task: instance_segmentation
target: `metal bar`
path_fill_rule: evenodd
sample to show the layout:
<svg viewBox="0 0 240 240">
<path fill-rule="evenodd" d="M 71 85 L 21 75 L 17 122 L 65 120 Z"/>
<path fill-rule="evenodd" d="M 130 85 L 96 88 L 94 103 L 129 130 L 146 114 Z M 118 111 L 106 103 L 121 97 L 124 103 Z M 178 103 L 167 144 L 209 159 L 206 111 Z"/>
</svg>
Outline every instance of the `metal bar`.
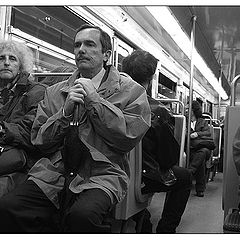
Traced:
<svg viewBox="0 0 240 240">
<path fill-rule="evenodd" d="M 175 102 L 180 104 L 179 105 L 183 106 L 182 107 L 182 114 L 184 114 L 184 105 L 182 101 L 181 103 L 181 101 L 177 99 L 174 99 L 160 98 L 155 99 L 161 102 L 165 102 L 163 103 L 168 102 L 166 103 L 170 102 L 169 103 Z"/>
<path fill-rule="evenodd" d="M 222 37 L 221 48 L 220 63 L 220 72 L 219 81 L 221 88 L 222 86 L 222 81 L 223 69 L 223 65 L 222 63 L 223 59 L 223 55 L 224 39 L 225 34 L 224 29 L 224 28 L 222 25 Z M 221 97 L 219 93 L 218 98 L 218 105 L 217 118 L 220 119 L 221 105 Z"/>
<path fill-rule="evenodd" d="M 220 120 L 218 119 L 212 119 L 213 122 L 217 122 L 217 123 L 220 127 Z"/>
<path fill-rule="evenodd" d="M 212 122 L 213 122 L 212 117 L 207 114 L 202 114 L 203 118 L 204 116 L 207 121 L 209 118 L 209 122 L 211 126 L 213 125 Z"/>
<path fill-rule="evenodd" d="M 59 72 L 55 73 L 54 72 L 51 72 L 47 73 L 31 73 L 32 76 L 36 77 L 40 77 L 55 76 L 70 76 L 74 73 L 66 72 L 61 72 L 63 73 Z"/>
<path fill-rule="evenodd" d="M 190 81 L 189 96 L 189 110 L 188 114 L 187 131 L 187 148 L 186 159 L 186 163 L 187 167 L 189 166 L 190 156 L 190 139 L 191 121 L 192 108 L 193 88 L 193 78 L 194 68 L 193 53 L 195 45 L 195 26 L 197 17 L 194 15 L 193 14 L 192 21 L 191 39 L 191 57 L 190 55 L 191 63 Z"/>
<path fill-rule="evenodd" d="M 235 106 L 235 95 L 236 87 L 237 83 L 240 78 L 240 74 L 236 76 L 235 77 L 232 82 L 231 85 L 231 95 L 230 102 L 230 106 Z"/>
</svg>

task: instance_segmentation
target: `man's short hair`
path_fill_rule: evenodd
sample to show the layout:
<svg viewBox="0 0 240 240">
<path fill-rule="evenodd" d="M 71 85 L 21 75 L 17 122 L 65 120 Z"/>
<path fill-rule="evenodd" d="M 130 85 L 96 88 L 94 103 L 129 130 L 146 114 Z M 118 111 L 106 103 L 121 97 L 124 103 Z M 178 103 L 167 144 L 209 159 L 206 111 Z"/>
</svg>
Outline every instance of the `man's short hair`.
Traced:
<svg viewBox="0 0 240 240">
<path fill-rule="evenodd" d="M 78 32 L 79 32 L 85 29 L 91 28 L 99 30 L 100 34 L 100 40 L 102 47 L 102 53 L 104 53 L 109 50 L 112 50 L 111 38 L 110 37 L 105 31 L 100 28 L 100 27 L 88 24 L 84 24 L 80 26 L 76 31 L 76 33 L 74 38 L 74 40 L 76 36 Z"/>
<path fill-rule="evenodd" d="M 140 84 L 144 83 L 149 82 L 151 81 L 154 74 L 155 73 L 158 61 L 153 55 L 146 51 L 142 50 L 138 49 L 140 50 L 135 50 L 132 54 L 123 59 L 122 64 L 122 71 L 126 73 L 130 76 L 137 82 Z"/>
</svg>

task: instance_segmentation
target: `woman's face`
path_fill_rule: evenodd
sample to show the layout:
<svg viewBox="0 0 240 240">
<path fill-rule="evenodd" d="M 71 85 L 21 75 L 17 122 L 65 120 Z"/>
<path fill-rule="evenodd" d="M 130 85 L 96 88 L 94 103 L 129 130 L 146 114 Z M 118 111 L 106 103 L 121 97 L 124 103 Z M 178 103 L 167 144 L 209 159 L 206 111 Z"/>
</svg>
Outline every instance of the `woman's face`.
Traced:
<svg viewBox="0 0 240 240">
<path fill-rule="evenodd" d="M 20 60 L 19 58 L 13 51 L 9 50 L 3 50 L 0 54 L 0 80 L 6 80 L 9 82 L 11 82 L 17 75 L 20 71 Z"/>
</svg>

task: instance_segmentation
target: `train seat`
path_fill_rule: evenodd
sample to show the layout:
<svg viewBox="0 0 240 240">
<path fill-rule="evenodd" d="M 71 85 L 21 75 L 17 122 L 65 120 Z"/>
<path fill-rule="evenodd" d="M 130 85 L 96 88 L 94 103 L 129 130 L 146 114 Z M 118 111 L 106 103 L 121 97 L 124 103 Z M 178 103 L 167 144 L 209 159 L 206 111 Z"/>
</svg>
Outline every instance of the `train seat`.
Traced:
<svg viewBox="0 0 240 240">
<path fill-rule="evenodd" d="M 109 216 L 103 222 L 108 222 L 111 226 L 111 233 L 126 233 L 130 231 L 129 229 L 130 221 L 134 218 L 136 225 L 135 229 L 136 233 L 141 232 L 142 222 L 146 208 L 150 205 L 153 194 L 142 194 L 141 190 L 143 186 L 142 181 L 142 147 L 141 142 L 129 153 L 130 167 L 130 185 L 127 193 L 125 198 L 119 203 L 115 207 L 111 212 Z M 185 116 L 181 115 L 174 115 L 175 119 L 175 126 L 174 135 L 180 145 L 179 166 L 185 167 L 186 165 L 184 154 L 184 149 L 186 129 L 186 120 Z M 138 217 L 134 216 L 138 215 Z"/>
<path fill-rule="evenodd" d="M 136 232 L 139 232 L 141 228 L 141 222 L 144 215 L 144 211 L 151 202 L 152 194 L 141 194 L 142 182 L 142 147 L 141 142 L 129 153 L 130 169 L 130 183 L 128 191 L 125 198 L 119 203 L 118 203 L 104 221 L 110 223 L 111 227 L 111 233 L 126 233 L 129 231 L 128 226 L 131 219 L 134 215 L 138 214 L 140 215 L 139 220 L 137 223 Z"/>
<path fill-rule="evenodd" d="M 174 135 L 180 146 L 179 167 L 186 167 L 186 157 L 184 155 L 185 138 L 186 134 L 186 117 L 183 115 L 174 115 L 175 119 L 175 124 Z"/>
<path fill-rule="evenodd" d="M 206 177 L 206 181 L 207 183 L 210 179 L 210 174 L 214 166 L 214 160 L 213 156 L 214 154 L 214 150 L 211 150 L 211 154 L 209 158 L 206 161 L 206 168 L 205 173 Z M 215 135 L 214 135 L 215 133 L 213 124 L 213 120 L 211 116 L 206 113 L 203 113 L 202 115 L 205 120 L 208 121 L 209 126 L 210 128 L 210 132 L 215 144 L 216 144 L 215 141 Z"/>
<path fill-rule="evenodd" d="M 226 217 L 230 209 L 237 209 L 239 202 L 239 179 L 233 158 L 233 149 L 232 149 L 234 137 L 239 126 L 240 112 L 240 106 L 228 106 L 226 110 L 225 122 L 224 129 L 224 145 L 223 168 L 223 190 L 222 203 L 222 207 L 224 211 L 224 218 Z"/>
<path fill-rule="evenodd" d="M 211 181 L 213 181 L 217 171 L 217 167 L 219 162 L 221 150 L 222 131 L 222 129 L 219 123 L 219 126 L 213 126 L 213 130 L 214 142 L 216 146 L 217 147 L 213 150 L 212 161 L 212 165 L 213 163 L 212 170 L 211 168 L 212 174 L 210 180 Z"/>
<path fill-rule="evenodd" d="M 240 213 L 239 209 L 229 209 L 228 213 L 224 221 L 223 229 L 224 233 L 240 233 Z"/>
</svg>

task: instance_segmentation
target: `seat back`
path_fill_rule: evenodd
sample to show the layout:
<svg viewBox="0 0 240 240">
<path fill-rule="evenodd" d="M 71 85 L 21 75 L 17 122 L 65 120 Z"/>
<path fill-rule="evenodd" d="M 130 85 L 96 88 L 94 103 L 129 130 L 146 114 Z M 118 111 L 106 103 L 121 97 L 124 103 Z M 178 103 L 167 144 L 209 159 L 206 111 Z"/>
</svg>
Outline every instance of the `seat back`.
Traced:
<svg viewBox="0 0 240 240">
<path fill-rule="evenodd" d="M 224 145 L 223 168 L 223 190 L 222 203 L 222 207 L 224 211 L 224 217 L 226 216 L 230 208 L 238 208 L 239 198 L 238 194 L 239 190 L 239 179 L 233 158 L 232 147 L 233 149 L 233 140 L 237 130 L 239 126 L 240 112 L 240 106 L 228 106 L 226 110 L 225 122 L 224 129 Z"/>
<path fill-rule="evenodd" d="M 186 167 L 186 158 L 184 156 L 185 137 L 186 135 L 186 117 L 183 115 L 174 115 L 175 119 L 175 124 L 174 135 L 180 146 L 179 167 Z"/>
<path fill-rule="evenodd" d="M 184 115 L 184 106 L 183 102 L 182 102 L 177 99 L 162 98 L 158 98 L 157 100 L 162 103 L 166 104 L 167 103 L 176 103 L 177 105 L 177 109 L 176 113 L 174 113 L 175 120 L 175 124 L 174 135 L 180 146 L 179 165 L 179 166 L 184 167 L 186 167 L 187 163 L 186 162 L 186 155 L 184 151 L 185 144 L 186 130 L 186 118 Z"/>
<path fill-rule="evenodd" d="M 222 128 L 219 126 L 213 126 L 214 138 L 214 142 L 216 146 L 216 147 L 213 151 L 213 157 L 214 159 L 218 159 L 220 158 L 221 146 L 222 132 Z"/>
<path fill-rule="evenodd" d="M 117 204 L 115 208 L 114 215 L 115 219 L 122 220 L 126 220 L 132 216 L 146 208 L 151 202 L 152 194 L 141 194 L 142 182 L 142 146 L 141 142 L 129 153 L 130 167 L 130 185 L 126 196 L 123 201 Z M 175 119 L 175 126 L 174 135 L 180 145 L 179 166 L 185 167 L 186 163 L 184 160 L 184 148 L 186 129 L 186 120 L 185 116 L 181 115 L 174 115 Z"/>
<path fill-rule="evenodd" d="M 137 213 L 146 208 L 150 203 L 152 195 L 150 194 L 143 194 L 141 193 L 142 183 L 142 146 L 141 142 L 129 153 L 130 169 L 130 184 L 125 198 L 121 202 L 116 205 L 114 215 L 115 219 L 120 220 L 126 220 Z"/>
<path fill-rule="evenodd" d="M 233 80 L 231 84 L 231 97 L 230 106 L 227 107 L 226 112 L 224 128 L 224 145 L 223 168 L 223 188 L 222 203 L 222 207 L 224 211 L 224 219 L 228 213 L 229 209 L 234 208 L 232 209 L 238 208 L 239 200 L 239 178 L 235 164 L 233 160 L 233 140 L 235 136 L 236 132 L 239 127 L 240 111 L 240 106 L 235 106 L 235 94 L 237 82 L 240 78 L 240 75 L 237 75 Z"/>
</svg>

